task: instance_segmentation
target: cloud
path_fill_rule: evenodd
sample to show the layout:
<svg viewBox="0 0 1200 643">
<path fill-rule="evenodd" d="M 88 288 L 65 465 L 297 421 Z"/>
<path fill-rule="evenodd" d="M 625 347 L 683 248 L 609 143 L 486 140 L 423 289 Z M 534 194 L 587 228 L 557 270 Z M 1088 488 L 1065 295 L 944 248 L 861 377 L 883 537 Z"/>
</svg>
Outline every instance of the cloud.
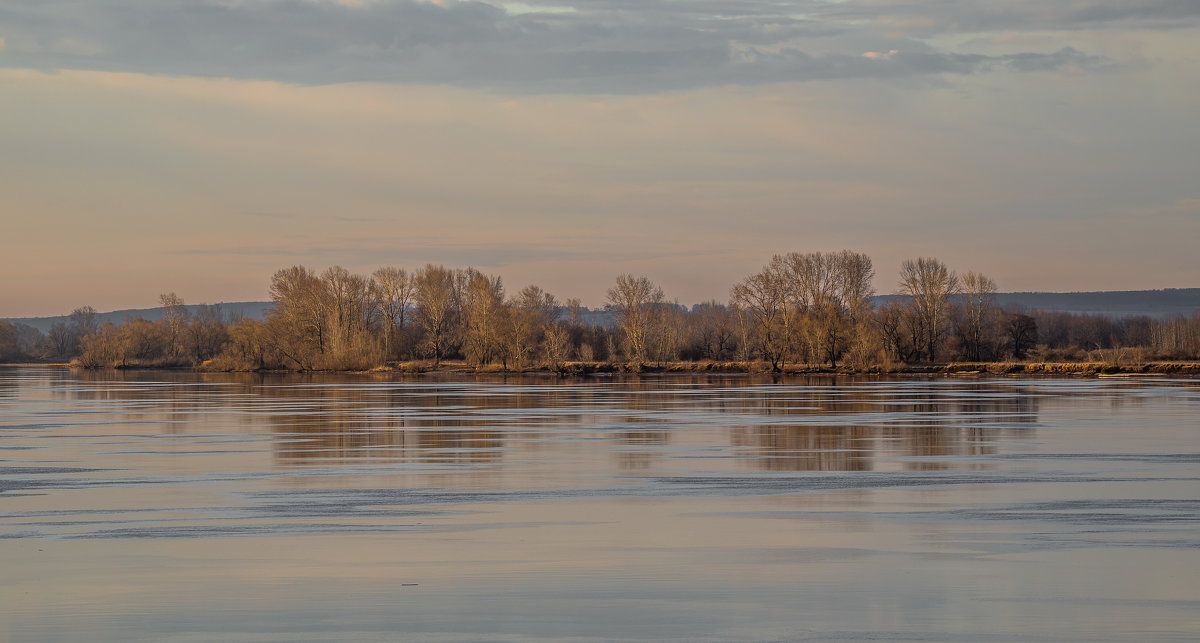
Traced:
<svg viewBox="0 0 1200 643">
<path fill-rule="evenodd" d="M 311 262 L 321 265 L 350 261 L 370 265 L 396 264 L 411 267 L 427 263 L 497 268 L 517 264 L 552 262 L 558 265 L 568 262 L 592 262 L 597 260 L 630 262 L 673 257 L 694 257 L 720 253 L 713 249 L 650 249 L 629 247 L 597 249 L 589 242 L 531 243 L 527 242 L 465 243 L 441 239 L 422 239 L 418 244 L 409 239 L 374 236 L 361 238 L 350 237 L 334 239 L 332 243 L 260 244 L 225 247 L 211 247 L 174 250 L 174 254 L 188 255 L 271 258 L 281 263 L 294 262 Z"/>
<path fill-rule="evenodd" d="M 290 219 L 296 217 L 293 214 L 280 212 L 258 211 L 249 211 L 241 213 L 241 216 L 266 219 Z"/>
<path fill-rule="evenodd" d="M 416 267 L 428 260 L 498 272 L 510 286 L 535 282 L 552 292 L 597 304 L 617 273 L 646 274 L 687 303 L 726 297 L 728 286 L 779 252 L 850 248 L 872 254 L 880 273 L 879 289 L 894 288 L 894 270 L 905 257 L 936 256 L 960 270 L 981 270 L 1009 289 L 1087 290 L 1175 285 L 1200 271 L 1194 161 L 1200 141 L 1193 32 L 1126 34 L 1159 62 L 1097 74 L 1014 73 L 1030 44 L 985 49 L 987 57 L 901 38 L 841 40 L 837 52 L 798 45 L 758 47 L 751 64 L 808 66 L 810 72 L 864 78 L 857 82 L 730 87 L 641 96 L 500 95 L 460 88 L 377 84 L 296 85 L 276 82 L 79 71 L 0 70 L 0 184 L 12 218 L 9 263 L 39 267 L 0 286 L 7 314 L 54 312 L 86 303 L 107 308 L 134 307 L 159 292 L 177 291 L 190 300 L 260 300 L 273 270 L 299 262 L 318 268 L 338 263 L 361 273 L 385 264 Z M 958 72 L 953 83 L 912 83 L 900 88 L 870 78 Z M 1073 49 L 1047 42 L 1051 65 L 1077 63 L 1091 52 L 1086 39 Z M 886 59 L 863 59 L 862 52 L 892 52 Z M 1035 260 L 1013 262 L 1014 249 Z"/>
<path fill-rule="evenodd" d="M 1015 51 L 997 56 L 935 48 L 923 39 L 933 35 L 976 33 L 999 29 L 1079 29 L 1116 24 L 1197 24 L 1200 3 L 1189 0 L 1072 3 L 1069 7 L 1021 0 L 997 10 L 994 3 L 929 0 L 917 3 L 744 0 L 565 0 L 520 2 L 507 9 L 502 2 L 390 0 L 359 2 L 304 0 L 11 0 L 0 7 L 6 46 L 0 53 L 0 66 L 39 69 L 76 69 L 190 76 L 261 79 L 303 84 L 366 82 L 448 85 L 523 93 L 641 93 L 702 87 L 853 78 L 892 78 L 1002 70 L 1025 72 L 1103 66 L 1105 59 L 1059 46 L 1054 52 Z M 862 55 L 895 50 L 898 55 Z"/>
<path fill-rule="evenodd" d="M 336 216 L 329 217 L 333 220 L 344 222 L 359 223 L 385 222 L 390 220 L 388 218 L 380 217 L 348 216 Z"/>
<path fill-rule="evenodd" d="M 1032 31 L 1073 31 L 1127 29 L 1173 29 L 1195 27 L 1200 19 L 1200 5 L 1192 0 L 1083 0 L 1075 2 L 1046 2 L 1042 0 L 1007 0 L 1000 4 L 992 0 L 878 0 L 871 2 L 851 1 L 837 4 L 836 14 L 841 20 L 869 25 L 888 32 L 913 37 Z"/>
<path fill-rule="evenodd" d="M 1146 207 L 1134 208 L 1128 214 L 1138 217 L 1170 217 L 1195 220 L 1200 220 L 1200 197 L 1185 197 L 1163 204 Z"/>
</svg>

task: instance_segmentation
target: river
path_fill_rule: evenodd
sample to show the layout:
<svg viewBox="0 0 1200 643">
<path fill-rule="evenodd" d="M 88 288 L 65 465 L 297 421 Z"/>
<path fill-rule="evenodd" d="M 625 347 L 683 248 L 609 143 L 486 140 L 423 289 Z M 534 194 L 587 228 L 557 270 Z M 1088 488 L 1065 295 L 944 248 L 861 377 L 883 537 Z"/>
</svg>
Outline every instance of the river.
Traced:
<svg viewBox="0 0 1200 643">
<path fill-rule="evenodd" d="M 1100 379 L 785 377 L 686 375 L 600 378 L 213 374 L 161 371 L 83 372 L 51 367 L 0 367 L 0 638 L 15 641 L 776 641 L 1200 641 L 1200 379 L 1155 378 Z"/>
</svg>

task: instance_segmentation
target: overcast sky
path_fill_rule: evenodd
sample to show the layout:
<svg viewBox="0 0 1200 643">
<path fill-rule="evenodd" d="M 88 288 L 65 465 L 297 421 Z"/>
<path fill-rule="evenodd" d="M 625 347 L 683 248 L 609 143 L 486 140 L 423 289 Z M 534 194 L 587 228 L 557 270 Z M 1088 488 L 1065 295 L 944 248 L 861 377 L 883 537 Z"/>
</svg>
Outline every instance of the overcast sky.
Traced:
<svg viewBox="0 0 1200 643">
<path fill-rule="evenodd" d="M 84 303 L 103 310 L 154 305 L 160 292 L 175 291 L 190 303 L 264 299 L 272 272 L 299 263 L 320 269 L 336 263 L 363 272 L 385 264 L 414 268 L 431 261 L 499 273 L 511 291 L 530 283 L 595 306 L 619 272 L 647 275 L 684 303 L 726 298 L 730 286 L 780 252 L 855 249 L 875 258 L 880 292 L 893 292 L 901 259 L 934 255 L 958 270 L 982 270 L 1007 290 L 1102 290 L 1200 286 L 1200 3 L 1195 0 L 841 0 L 530 0 L 514 3 L 356 0 L 4 0 L 0 13 L 0 316 L 58 315 Z"/>
</svg>

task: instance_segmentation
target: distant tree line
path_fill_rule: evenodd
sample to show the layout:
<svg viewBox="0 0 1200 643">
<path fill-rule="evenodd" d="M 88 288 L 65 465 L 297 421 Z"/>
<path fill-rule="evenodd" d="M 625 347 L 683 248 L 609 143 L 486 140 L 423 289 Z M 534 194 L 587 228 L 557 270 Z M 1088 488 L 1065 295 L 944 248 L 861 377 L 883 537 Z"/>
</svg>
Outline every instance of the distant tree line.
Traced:
<svg viewBox="0 0 1200 643">
<path fill-rule="evenodd" d="M 579 299 L 560 300 L 533 284 L 511 294 L 499 278 L 474 269 L 427 265 L 413 271 L 389 266 L 361 276 L 336 265 L 319 273 L 301 265 L 279 270 L 271 278 L 270 293 L 275 306 L 264 319 L 228 319 L 216 305 L 190 311 L 173 292 L 159 297 L 166 316 L 155 322 L 136 317 L 118 325 L 97 323 L 95 310 L 85 306 L 43 334 L 29 327 L 0 321 L 0 359 L 72 359 L 81 367 L 197 366 L 220 370 L 359 370 L 421 360 L 434 368 L 450 359 L 478 369 L 562 368 L 571 362 L 604 362 L 638 366 L 679 362 L 740 362 L 776 371 L 807 366 L 889 371 L 908 363 L 1200 358 L 1200 314 L 1163 320 L 1016 310 L 995 304 L 996 282 L 977 272 L 957 273 L 935 258 L 903 261 L 897 283 L 901 296 L 873 308 L 875 269 L 868 255 L 848 251 L 780 254 L 732 287 L 729 302 L 707 302 L 687 308 L 667 299 L 663 289 L 644 276 L 619 275 L 605 297 L 614 324 L 587 323 Z"/>
</svg>

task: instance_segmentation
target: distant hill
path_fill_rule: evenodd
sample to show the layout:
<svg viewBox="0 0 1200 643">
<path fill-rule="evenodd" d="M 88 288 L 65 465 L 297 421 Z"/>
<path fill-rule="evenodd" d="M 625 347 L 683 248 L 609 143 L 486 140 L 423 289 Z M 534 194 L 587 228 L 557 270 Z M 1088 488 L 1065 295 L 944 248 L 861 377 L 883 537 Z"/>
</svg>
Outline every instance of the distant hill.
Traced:
<svg viewBox="0 0 1200 643">
<path fill-rule="evenodd" d="M 995 298 L 997 304 L 1003 307 L 1013 306 L 1024 309 L 1081 314 L 1097 314 L 1115 318 L 1146 316 L 1154 318 L 1165 318 L 1177 315 L 1190 316 L 1200 309 L 1200 288 L 1123 291 L 1069 292 L 1064 293 L 1028 292 L 996 293 Z M 875 297 L 873 303 L 878 306 L 894 299 L 903 299 L 904 295 L 881 295 Z"/>
<path fill-rule="evenodd" d="M 1155 318 L 1165 318 L 1176 315 L 1189 316 L 1200 310 L 1200 288 L 1178 289 L 1052 293 L 1048 292 L 1028 292 L 996 293 L 996 303 L 1005 307 L 1013 306 L 1024 309 L 1083 314 L 1098 314 L 1116 318 L 1144 315 Z M 274 306 L 274 302 L 228 302 L 218 304 L 225 319 L 249 318 L 262 319 Z M 97 314 L 101 324 L 111 320 L 115 325 L 138 316 L 148 320 L 159 320 L 165 316 L 165 308 L 154 308 L 121 310 Z M 69 316 L 8 318 L 11 322 L 25 324 L 45 333 L 57 322 L 69 322 Z M 582 316 L 584 323 L 596 326 L 612 326 L 615 322 L 613 315 L 603 308 L 592 309 L 584 308 Z M 879 295 L 872 298 L 872 303 L 877 306 L 898 299 L 904 299 L 904 295 Z M 200 305 L 187 305 L 189 312 L 197 311 Z M 559 315 L 565 317 L 565 308 Z"/>
<path fill-rule="evenodd" d="M 274 302 L 227 302 L 214 305 L 219 307 L 224 318 L 228 320 L 243 318 L 262 319 L 274 306 Z M 97 314 L 98 323 L 110 322 L 117 324 L 139 316 L 144 319 L 154 321 L 164 318 L 166 309 L 161 307 L 142 309 L 130 309 L 107 312 Z M 10 322 L 28 325 L 45 334 L 54 324 L 60 322 L 69 323 L 70 319 L 68 315 L 62 316 L 18 318 L 6 318 Z M 195 313 L 203 304 L 185 305 L 189 313 Z"/>
<path fill-rule="evenodd" d="M 227 321 L 241 318 L 262 319 L 274 308 L 275 302 L 225 302 L 214 305 L 219 307 L 223 316 Z M 162 307 L 120 310 L 97 314 L 98 324 L 109 322 L 116 324 L 138 317 L 151 321 L 156 321 L 164 318 L 166 309 Z M 70 319 L 69 315 L 46 317 L 6 318 L 10 322 L 27 325 L 45 334 L 56 322 L 69 323 Z M 610 326 L 615 324 L 615 320 L 610 312 L 602 308 L 593 310 L 583 307 L 581 317 L 584 324 L 596 326 Z M 194 313 L 203 305 L 185 305 L 189 313 Z M 566 318 L 566 307 L 561 307 L 560 318 Z"/>
</svg>

